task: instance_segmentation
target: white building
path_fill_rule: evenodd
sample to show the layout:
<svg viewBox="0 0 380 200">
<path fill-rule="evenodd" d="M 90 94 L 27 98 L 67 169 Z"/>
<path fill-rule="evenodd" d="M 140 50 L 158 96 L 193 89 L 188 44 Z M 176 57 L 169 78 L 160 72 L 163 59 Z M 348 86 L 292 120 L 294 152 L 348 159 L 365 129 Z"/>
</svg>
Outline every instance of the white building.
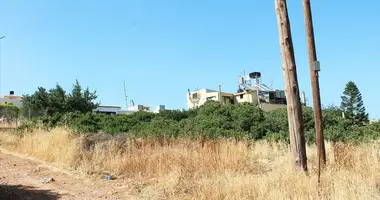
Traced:
<svg viewBox="0 0 380 200">
<path fill-rule="evenodd" d="M 94 113 L 98 113 L 107 114 L 114 115 L 118 113 L 121 109 L 121 107 L 119 106 L 110 106 L 100 105 L 95 109 L 93 111 Z"/>
<path fill-rule="evenodd" d="M 163 105 L 157 105 L 154 110 L 151 110 L 150 106 L 140 105 L 133 105 L 129 107 L 128 107 L 127 111 L 133 112 L 142 111 L 157 113 L 162 110 L 165 110 L 165 106 Z"/>
<path fill-rule="evenodd" d="M 95 113 L 112 114 L 110 115 L 121 114 L 131 114 L 139 111 L 143 111 L 157 113 L 162 110 L 165 110 L 165 106 L 163 105 L 157 105 L 155 109 L 153 110 L 151 110 L 149 106 L 141 105 L 133 105 L 129 107 L 127 108 L 129 109 L 124 110 L 119 106 L 107 106 L 101 105 L 92 111 Z"/>
</svg>

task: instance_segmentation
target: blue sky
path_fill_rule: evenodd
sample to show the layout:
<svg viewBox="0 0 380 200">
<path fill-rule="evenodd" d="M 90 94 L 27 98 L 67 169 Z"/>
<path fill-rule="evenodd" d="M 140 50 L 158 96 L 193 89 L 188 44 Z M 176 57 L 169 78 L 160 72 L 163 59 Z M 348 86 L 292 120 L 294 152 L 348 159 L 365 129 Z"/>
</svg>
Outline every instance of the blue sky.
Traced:
<svg viewBox="0 0 380 200">
<path fill-rule="evenodd" d="M 39 85 L 48 88 L 54 87 L 57 82 L 69 91 L 76 78 L 84 86 L 97 91 L 101 104 L 124 105 L 123 81 L 126 82 L 129 97 L 137 103 L 150 105 L 165 104 L 167 108 L 186 108 L 186 89 L 204 88 L 217 89 L 217 85 L 221 84 L 224 91 L 235 92 L 237 88 L 237 78 L 245 70 L 262 72 L 264 82 L 276 88 L 284 89 L 284 82 L 282 74 L 278 30 L 273 0 L 249 1 L 183 0 L 179 1 L 169 0 L 154 1 L 142 0 L 129 1 L 125 0 L 100 1 L 92 0 L 64 0 L 59 1 L 37 0 L 32 1 L 10 0 L 1 2 L 0 11 L 0 34 L 7 37 L 2 40 L 1 91 L 3 95 L 10 90 L 15 90 L 16 94 L 33 93 Z M 320 83 L 322 104 L 326 105 L 333 104 L 340 105 L 340 97 L 347 82 L 351 80 L 357 84 L 363 96 L 364 103 L 371 117 L 380 118 L 378 83 L 380 71 L 379 61 L 380 49 L 380 13 L 376 10 L 380 5 L 378 0 L 368 0 L 364 3 L 349 3 L 343 0 L 327 1 L 312 0 L 312 6 L 315 31 L 317 54 L 321 64 Z M 310 104 L 311 102 L 311 89 L 303 13 L 302 0 L 288 2 L 300 90 L 305 91 Z"/>
</svg>

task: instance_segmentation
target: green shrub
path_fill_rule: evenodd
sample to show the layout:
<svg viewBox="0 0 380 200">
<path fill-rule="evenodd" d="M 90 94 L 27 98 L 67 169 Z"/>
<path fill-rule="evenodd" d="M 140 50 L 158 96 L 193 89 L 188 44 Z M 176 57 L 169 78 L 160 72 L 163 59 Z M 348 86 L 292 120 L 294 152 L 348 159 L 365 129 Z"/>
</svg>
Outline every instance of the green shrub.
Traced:
<svg viewBox="0 0 380 200">
<path fill-rule="evenodd" d="M 123 115 L 107 116 L 108 115 L 104 116 L 101 124 L 101 128 L 103 132 L 111 134 L 127 133 L 128 132 L 138 123 L 138 120 L 136 119 L 131 115 Z"/>
<path fill-rule="evenodd" d="M 174 120 L 158 117 L 153 119 L 150 123 L 145 123 L 145 125 L 141 127 L 141 128 L 138 134 L 139 135 L 143 137 L 147 137 L 152 136 L 161 139 L 166 136 L 170 138 L 177 138 L 179 135 L 179 129 L 178 122 Z"/>
<path fill-rule="evenodd" d="M 72 129 L 74 132 L 81 133 L 94 133 L 98 132 L 102 129 L 101 124 L 101 122 L 103 117 L 104 116 L 91 113 L 82 114 L 78 113 L 72 113 L 68 115 L 68 127 Z"/>
<path fill-rule="evenodd" d="M 175 110 L 161 110 L 156 116 L 156 117 L 160 117 L 169 120 L 173 120 L 178 122 L 182 120 L 187 119 L 189 117 L 189 113 L 185 111 Z"/>
<path fill-rule="evenodd" d="M 265 113 L 254 104 L 246 103 L 230 105 L 232 104 L 223 105 L 218 102 L 210 101 L 198 108 L 186 111 L 174 110 L 166 110 L 156 113 L 158 114 L 141 111 L 128 115 L 112 115 L 114 116 L 100 114 L 76 112 L 64 113 L 56 113 L 35 118 L 30 122 L 26 122 L 21 125 L 19 130 L 29 129 L 42 123 L 44 127 L 49 129 L 58 126 L 66 126 L 78 133 L 92 133 L 101 132 L 113 135 L 129 133 L 137 137 L 153 137 L 161 139 L 166 136 L 172 138 L 184 137 L 194 139 L 204 138 L 213 140 L 221 138 L 248 139 L 257 140 L 264 139 L 289 143 L 287 109 L 278 109 Z M 367 124 L 363 126 L 354 125 L 351 120 L 347 120 L 343 118 L 339 109 L 335 107 L 328 107 L 323 110 L 323 122 L 325 139 L 333 142 L 340 141 L 370 141 L 380 138 L 380 123 Z M 305 139 L 308 144 L 315 144 L 315 135 L 313 109 L 305 107 L 303 109 L 303 119 Z"/>
</svg>

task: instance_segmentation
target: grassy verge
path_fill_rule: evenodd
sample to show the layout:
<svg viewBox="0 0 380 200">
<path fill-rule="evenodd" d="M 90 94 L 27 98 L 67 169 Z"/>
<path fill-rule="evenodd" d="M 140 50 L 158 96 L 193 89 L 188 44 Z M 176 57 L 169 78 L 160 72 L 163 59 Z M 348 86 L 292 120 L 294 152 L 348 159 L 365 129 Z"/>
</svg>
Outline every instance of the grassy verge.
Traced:
<svg viewBox="0 0 380 200">
<path fill-rule="evenodd" d="M 204 146 L 198 141 L 182 139 L 160 141 L 153 139 L 140 140 L 127 138 L 122 136 L 114 137 L 108 135 L 94 134 L 77 136 L 60 127 L 49 132 L 37 131 L 20 135 L 12 133 L 0 133 L 0 144 L 4 148 L 49 162 L 64 169 L 75 170 L 89 176 L 98 176 L 108 173 L 131 182 L 132 192 L 141 198 L 158 199 L 380 199 L 380 158 L 378 152 L 379 145 L 375 143 L 359 145 L 340 144 L 334 148 L 328 142 L 326 146 L 328 157 L 328 167 L 322 172 L 321 184 L 317 188 L 316 157 L 316 149 L 312 145 L 307 148 L 310 172 L 309 176 L 295 171 L 291 159 L 291 155 L 286 145 L 274 143 L 226 140 L 219 140 L 215 142 L 206 141 Z"/>
</svg>

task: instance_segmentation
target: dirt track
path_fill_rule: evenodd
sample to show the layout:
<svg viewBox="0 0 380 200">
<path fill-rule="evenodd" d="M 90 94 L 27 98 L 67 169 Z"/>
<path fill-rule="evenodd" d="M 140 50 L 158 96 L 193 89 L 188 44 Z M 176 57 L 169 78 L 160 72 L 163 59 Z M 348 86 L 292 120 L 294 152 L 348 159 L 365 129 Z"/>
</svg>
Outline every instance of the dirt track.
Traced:
<svg viewBox="0 0 380 200">
<path fill-rule="evenodd" d="M 16 199 L 36 199 L 41 200 L 68 199 L 131 199 L 131 197 L 127 197 L 125 192 L 129 189 L 123 186 L 125 182 L 115 180 L 110 181 L 99 179 L 76 178 L 76 176 L 61 172 L 38 161 L 32 160 L 16 154 L 11 154 L 4 150 L 0 150 L 0 200 Z M 45 177 L 51 177 L 56 181 L 44 184 L 42 181 Z"/>
</svg>

